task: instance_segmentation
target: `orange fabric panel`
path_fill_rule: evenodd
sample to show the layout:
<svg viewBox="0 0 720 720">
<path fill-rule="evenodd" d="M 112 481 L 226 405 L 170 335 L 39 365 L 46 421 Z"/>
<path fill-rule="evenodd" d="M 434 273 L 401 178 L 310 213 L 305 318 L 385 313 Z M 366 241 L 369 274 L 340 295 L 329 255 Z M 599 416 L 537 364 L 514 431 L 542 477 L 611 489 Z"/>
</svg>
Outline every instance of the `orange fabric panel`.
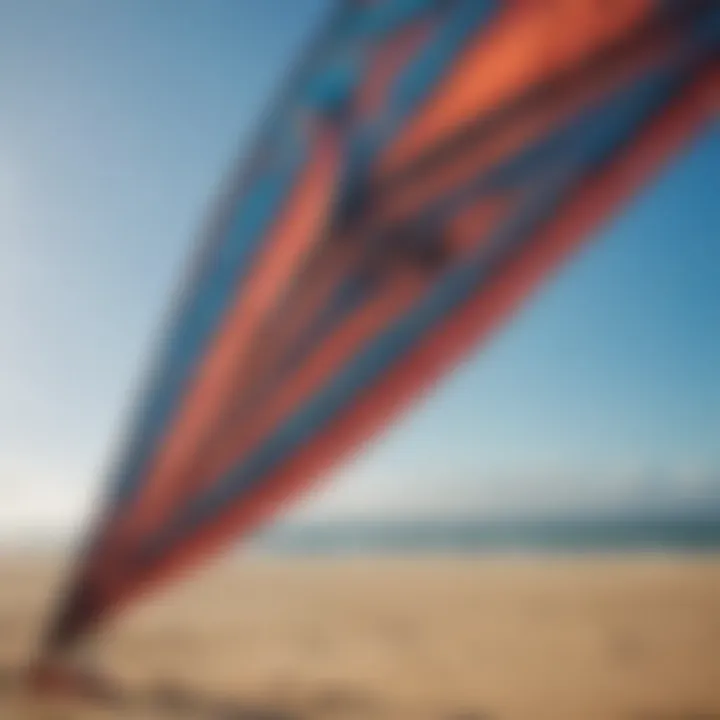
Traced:
<svg viewBox="0 0 720 720">
<path fill-rule="evenodd" d="M 595 74 L 589 76 L 584 73 L 576 79 L 570 80 L 556 95 L 550 94 L 549 99 L 532 104 L 505 121 L 483 141 L 464 147 L 461 152 L 448 153 L 446 158 L 433 166 L 432 172 L 424 172 L 420 178 L 405 182 L 400 179 L 396 189 L 392 189 L 392 178 L 388 180 L 390 187 L 385 191 L 381 183 L 379 192 L 381 208 L 384 216 L 390 219 L 407 215 L 440 195 L 487 170 L 504 158 L 509 157 L 559 125 L 563 119 L 572 117 L 600 101 L 614 90 L 641 77 L 652 67 L 671 55 L 675 45 L 668 44 L 666 35 L 652 37 L 649 42 L 633 47 Z"/>
<path fill-rule="evenodd" d="M 444 83 L 435 91 L 398 139 L 387 150 L 379 165 L 378 177 L 393 172 L 447 135 L 457 131 L 463 124 L 511 100 L 530 88 L 560 72 L 576 65 L 603 47 L 635 30 L 648 16 L 653 0 L 617 0 L 610 9 L 594 0 L 510 0 L 505 9 L 487 31 L 479 34 L 475 40 L 459 57 Z"/>
<path fill-rule="evenodd" d="M 201 364 L 171 428 L 153 462 L 139 499 L 123 532 L 132 535 L 146 531 L 154 522 L 160 508 L 172 500 L 176 479 L 193 456 L 225 407 L 237 384 L 245 356 L 255 334 L 263 320 L 278 302 L 301 261 L 320 239 L 333 197 L 333 187 L 340 161 L 340 149 L 337 135 L 329 130 L 318 131 L 314 146 L 313 154 L 254 263 L 246 284 L 242 286 L 235 302 L 222 324 Z"/>
</svg>

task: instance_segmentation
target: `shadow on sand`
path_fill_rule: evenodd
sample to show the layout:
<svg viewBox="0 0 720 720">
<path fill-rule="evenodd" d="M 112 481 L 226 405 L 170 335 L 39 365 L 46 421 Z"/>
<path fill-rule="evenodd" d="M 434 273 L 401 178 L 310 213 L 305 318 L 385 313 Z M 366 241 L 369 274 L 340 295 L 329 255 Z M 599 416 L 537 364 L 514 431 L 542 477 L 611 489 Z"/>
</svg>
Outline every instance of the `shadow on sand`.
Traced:
<svg viewBox="0 0 720 720">
<path fill-rule="evenodd" d="M 119 711 L 140 710 L 156 712 L 179 718 L 195 718 L 199 720 L 306 720 L 310 716 L 278 706 L 274 707 L 268 704 L 248 704 L 235 699 L 221 698 L 214 697 L 173 685 L 158 685 L 147 690 L 125 691 L 115 694 L 106 701 L 115 709 Z"/>
<path fill-rule="evenodd" d="M 105 709 L 114 711 L 121 717 L 141 712 L 159 716 L 190 720 L 309 720 L 310 715 L 267 704 L 249 704 L 235 699 L 214 697 L 184 688 L 178 685 L 159 684 L 143 689 L 133 689 L 104 685 L 102 692 L 95 692 L 77 699 L 79 703 L 101 706 Z M 21 697 L 30 702 L 34 699 L 32 693 L 25 684 L 23 671 L 12 667 L 0 667 L 0 709 L 4 698 Z M 69 697 L 58 698 L 66 703 Z"/>
<path fill-rule="evenodd" d="M 387 710 L 374 698 L 367 694 L 343 687 L 327 688 L 310 699 L 303 709 L 283 707 L 281 703 L 264 702 L 250 703 L 235 698 L 211 696 L 176 684 L 159 683 L 147 688 L 125 688 L 104 684 L 102 692 L 79 698 L 82 704 L 96 705 L 117 713 L 118 717 L 141 717 L 176 718 L 180 720 L 312 720 L 336 718 L 348 718 L 367 719 L 387 717 Z M 32 703 L 33 699 L 23 681 L 24 675 L 17 667 L 0 667 L 0 710 L 4 698 L 22 695 Z M 437 714 L 438 720 L 495 720 L 495 715 L 472 710 L 462 711 Z"/>
<path fill-rule="evenodd" d="M 96 690 L 77 699 L 83 704 L 96 705 L 115 712 L 121 717 L 144 713 L 154 716 L 192 720 L 310 720 L 314 718 L 343 717 L 373 718 L 379 709 L 372 698 L 340 689 L 330 690 L 319 695 L 303 710 L 285 708 L 279 703 L 266 702 L 250 703 L 235 698 L 211 696 L 176 684 L 158 683 L 146 688 L 124 688 L 103 683 L 102 691 Z M 0 667 L 0 709 L 4 699 L 22 697 L 27 701 L 33 702 L 34 698 L 24 681 L 24 672 L 16 667 Z M 63 696 L 62 701 L 67 702 L 69 696 Z"/>
</svg>

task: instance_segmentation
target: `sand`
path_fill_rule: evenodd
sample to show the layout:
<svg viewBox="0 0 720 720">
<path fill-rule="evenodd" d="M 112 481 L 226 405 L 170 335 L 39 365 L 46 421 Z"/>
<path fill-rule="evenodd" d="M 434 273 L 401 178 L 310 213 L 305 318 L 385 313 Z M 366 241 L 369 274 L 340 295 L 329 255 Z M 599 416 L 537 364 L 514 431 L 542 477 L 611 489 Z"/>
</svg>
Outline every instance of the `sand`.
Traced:
<svg viewBox="0 0 720 720">
<path fill-rule="evenodd" d="M 201 718 L 209 720 L 332 718 L 548 719 L 707 720 L 720 717 L 720 557 L 628 557 L 451 559 L 445 558 L 328 560 L 241 558 L 217 566 L 139 609 L 109 630 L 98 649 L 101 664 L 123 692 L 106 705 L 47 705 L 22 696 L 16 674 L 30 651 L 62 570 L 59 561 L 17 556 L 0 559 L 0 720 L 98 718 Z"/>
</svg>

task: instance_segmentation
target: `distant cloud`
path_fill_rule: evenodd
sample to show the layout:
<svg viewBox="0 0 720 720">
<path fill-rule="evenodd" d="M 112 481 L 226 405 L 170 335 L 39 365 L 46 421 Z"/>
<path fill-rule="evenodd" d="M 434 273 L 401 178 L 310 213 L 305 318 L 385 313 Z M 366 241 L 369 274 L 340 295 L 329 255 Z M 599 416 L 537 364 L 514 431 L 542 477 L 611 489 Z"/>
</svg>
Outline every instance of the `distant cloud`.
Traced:
<svg viewBox="0 0 720 720">
<path fill-rule="evenodd" d="M 679 470 L 650 473 L 579 471 L 575 472 L 559 471 L 520 475 L 478 474 L 458 476 L 449 471 L 446 476 L 402 477 L 388 475 L 384 478 L 363 476 L 362 468 L 352 468 L 336 478 L 337 482 L 322 488 L 305 500 L 290 516 L 294 519 L 330 518 L 340 516 L 382 517 L 415 516 L 540 514 L 558 512 L 612 511 L 654 509 L 678 510 L 711 506 L 720 507 L 720 470 L 695 468 L 692 472 Z"/>
</svg>

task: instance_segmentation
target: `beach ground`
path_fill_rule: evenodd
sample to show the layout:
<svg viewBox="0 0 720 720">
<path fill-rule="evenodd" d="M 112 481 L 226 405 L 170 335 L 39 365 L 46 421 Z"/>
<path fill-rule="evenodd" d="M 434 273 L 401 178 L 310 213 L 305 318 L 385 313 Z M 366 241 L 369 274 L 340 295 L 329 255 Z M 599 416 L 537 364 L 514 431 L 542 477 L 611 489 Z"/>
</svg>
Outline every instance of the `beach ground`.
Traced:
<svg viewBox="0 0 720 720">
<path fill-rule="evenodd" d="M 242 556 L 219 564 L 148 603 L 107 631 L 97 651 L 105 674 L 117 684 L 119 695 L 105 704 L 68 705 L 28 698 L 17 678 L 33 647 L 64 570 L 61 561 L 20 554 L 0 559 L 0 720 L 26 720 L 198 718 L 204 720 L 295 720 L 318 718 L 407 718 L 453 720 L 545 719 L 720 720 L 720 556 L 662 556 L 546 558 L 434 558 L 274 559 Z"/>
</svg>

